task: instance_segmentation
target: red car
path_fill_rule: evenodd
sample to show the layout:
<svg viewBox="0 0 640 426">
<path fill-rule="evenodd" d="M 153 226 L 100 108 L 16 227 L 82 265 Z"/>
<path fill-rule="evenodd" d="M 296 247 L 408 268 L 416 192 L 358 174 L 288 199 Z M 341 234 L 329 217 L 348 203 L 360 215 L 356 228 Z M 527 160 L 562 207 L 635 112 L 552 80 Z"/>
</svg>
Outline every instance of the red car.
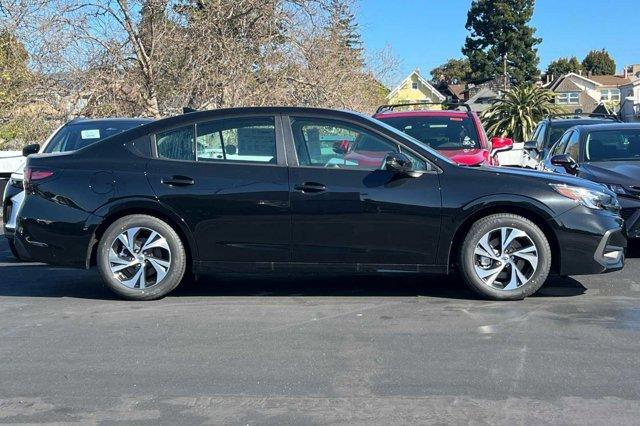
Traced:
<svg viewBox="0 0 640 426">
<path fill-rule="evenodd" d="M 395 128 L 404 132 L 441 153 L 460 165 L 475 166 L 484 164 L 498 165 L 496 153 L 510 149 L 513 144 L 511 139 L 499 137 L 493 137 L 490 143 L 476 113 L 471 111 L 469 106 L 465 104 L 437 104 L 420 102 L 407 104 L 385 105 L 379 107 L 374 117 Z M 424 105 L 440 105 L 445 108 L 453 108 L 444 110 L 429 110 L 395 111 L 397 107 L 418 106 Z M 353 156 L 357 154 L 362 157 L 368 157 L 366 149 L 353 149 L 347 156 Z M 459 110 L 460 106 L 467 111 Z"/>
</svg>

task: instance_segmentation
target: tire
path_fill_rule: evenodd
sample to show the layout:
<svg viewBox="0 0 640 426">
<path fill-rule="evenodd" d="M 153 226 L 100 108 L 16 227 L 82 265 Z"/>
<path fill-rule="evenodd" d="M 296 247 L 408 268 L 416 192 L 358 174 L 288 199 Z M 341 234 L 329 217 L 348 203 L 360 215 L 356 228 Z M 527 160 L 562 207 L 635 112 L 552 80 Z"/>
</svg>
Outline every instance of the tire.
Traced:
<svg viewBox="0 0 640 426">
<path fill-rule="evenodd" d="M 484 217 L 472 225 L 461 246 L 458 260 L 462 276 L 471 289 L 486 298 L 497 300 L 520 300 L 537 292 L 547 279 L 551 266 L 552 254 L 548 239 L 538 226 L 526 218 L 512 214 L 502 213 Z M 503 241 L 508 244 L 503 250 Z M 493 249 L 492 254 L 487 251 Z"/>
<path fill-rule="evenodd" d="M 8 245 L 10 250 L 12 254 L 16 259 L 20 261 L 22 260 L 20 256 L 19 255 L 14 242 L 12 239 L 8 239 Z"/>
<path fill-rule="evenodd" d="M 121 297 L 131 300 L 153 300 L 163 297 L 175 289 L 181 282 L 185 274 L 187 258 L 183 243 L 173 228 L 165 222 L 155 217 L 146 215 L 130 215 L 119 219 L 109 226 L 99 241 L 97 256 L 97 262 L 100 273 L 106 285 Z"/>
</svg>

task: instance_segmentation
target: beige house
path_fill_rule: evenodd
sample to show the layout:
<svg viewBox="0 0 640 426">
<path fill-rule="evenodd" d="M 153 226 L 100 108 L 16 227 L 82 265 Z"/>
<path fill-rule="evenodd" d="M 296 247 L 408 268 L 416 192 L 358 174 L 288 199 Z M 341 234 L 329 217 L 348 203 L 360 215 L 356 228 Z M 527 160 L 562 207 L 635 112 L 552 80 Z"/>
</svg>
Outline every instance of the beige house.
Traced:
<svg viewBox="0 0 640 426">
<path fill-rule="evenodd" d="M 593 76 L 592 75 L 586 76 L 574 73 L 569 73 L 548 83 L 544 86 L 556 93 L 555 103 L 565 108 L 571 112 L 579 110 L 585 113 L 592 113 L 599 105 L 604 105 L 610 110 L 617 111 L 621 103 L 621 88 L 632 81 L 626 76 L 609 75 Z"/>
</svg>

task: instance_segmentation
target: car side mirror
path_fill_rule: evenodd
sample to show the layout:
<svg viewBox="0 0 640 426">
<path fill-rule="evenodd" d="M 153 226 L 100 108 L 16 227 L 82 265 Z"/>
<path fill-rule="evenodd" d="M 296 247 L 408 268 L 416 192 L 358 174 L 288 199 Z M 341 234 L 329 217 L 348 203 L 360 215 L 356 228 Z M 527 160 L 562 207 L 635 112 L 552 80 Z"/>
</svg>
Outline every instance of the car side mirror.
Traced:
<svg viewBox="0 0 640 426">
<path fill-rule="evenodd" d="M 526 141 L 524 144 L 524 149 L 538 152 L 539 150 L 538 146 L 537 141 Z"/>
<path fill-rule="evenodd" d="M 493 152 L 500 152 L 509 150 L 513 148 L 513 140 L 509 138 L 496 136 L 496 137 L 491 138 L 491 145 Z"/>
<path fill-rule="evenodd" d="M 562 154 L 554 155 L 550 160 L 552 165 L 559 166 L 563 167 L 567 173 L 573 175 L 577 174 L 577 171 L 579 167 L 575 161 L 570 155 L 565 153 L 566 154 Z"/>
<path fill-rule="evenodd" d="M 36 154 L 38 153 L 40 149 L 40 145 L 38 144 L 31 144 L 26 146 L 25 146 L 22 151 L 22 155 L 25 157 L 32 154 Z"/>
<path fill-rule="evenodd" d="M 384 164 L 384 169 L 392 172 L 398 175 L 402 176 L 413 177 L 413 178 L 421 176 L 422 172 L 414 170 L 413 165 L 411 159 L 405 155 L 401 153 L 390 153 L 385 157 Z"/>
</svg>

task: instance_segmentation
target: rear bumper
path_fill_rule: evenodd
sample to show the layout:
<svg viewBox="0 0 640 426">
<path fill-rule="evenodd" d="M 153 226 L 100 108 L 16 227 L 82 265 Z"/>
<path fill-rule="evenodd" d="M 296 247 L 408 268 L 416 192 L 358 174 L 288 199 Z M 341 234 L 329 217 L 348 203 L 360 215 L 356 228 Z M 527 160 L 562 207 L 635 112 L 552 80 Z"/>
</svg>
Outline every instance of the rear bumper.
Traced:
<svg viewBox="0 0 640 426">
<path fill-rule="evenodd" d="M 556 226 L 556 234 L 559 251 L 559 274 L 564 275 L 579 275 L 603 273 L 621 270 L 624 266 L 627 237 L 623 219 L 619 216 L 610 212 L 579 206 L 555 218 Z"/>
<path fill-rule="evenodd" d="M 13 238 L 16 226 L 17 216 L 24 199 L 24 192 L 22 188 L 22 181 L 16 181 L 12 179 L 8 183 L 4 190 L 3 195 L 2 214 L 3 212 L 3 228 L 5 237 L 9 239 Z"/>
</svg>

